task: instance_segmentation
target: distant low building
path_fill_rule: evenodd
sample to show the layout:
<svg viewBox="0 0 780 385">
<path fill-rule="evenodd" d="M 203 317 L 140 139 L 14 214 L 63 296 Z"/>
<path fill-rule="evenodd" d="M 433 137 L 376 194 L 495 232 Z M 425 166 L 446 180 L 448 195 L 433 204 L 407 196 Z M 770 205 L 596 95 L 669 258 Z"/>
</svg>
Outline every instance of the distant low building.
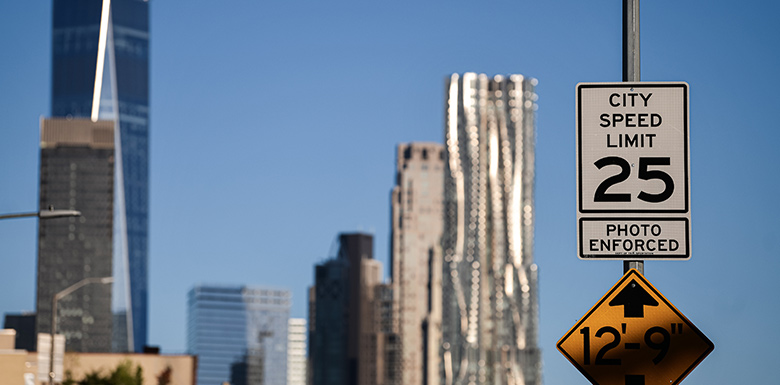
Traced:
<svg viewBox="0 0 780 385">
<path fill-rule="evenodd" d="M 307 361 L 306 351 L 307 341 L 307 334 L 306 319 L 290 318 L 288 325 L 288 344 L 287 348 L 288 354 L 288 366 L 287 385 L 306 385 Z"/>
<path fill-rule="evenodd" d="M 20 349 L 28 351 L 35 351 L 37 342 L 36 335 L 36 314 L 32 311 L 31 313 L 13 314 L 6 314 L 3 327 L 6 329 L 12 329 L 16 331 L 15 343 L 16 349 Z"/>
<path fill-rule="evenodd" d="M 30 353 L 24 350 L 15 348 L 16 331 L 12 329 L 0 329 L 0 384 L 27 384 L 31 380 L 37 384 L 37 357 L 36 353 Z"/>
<path fill-rule="evenodd" d="M 125 353 L 87 353 L 69 352 L 64 354 L 64 372 L 73 379 L 77 381 L 82 379 L 88 374 L 95 372 L 105 376 L 124 362 L 129 362 L 132 366 L 141 368 L 144 384 L 157 384 L 160 377 L 164 375 L 168 376 L 171 385 L 195 385 L 197 362 L 196 357 L 189 355 L 172 355 Z M 1 329 L 0 334 L 0 384 L 39 384 L 48 382 L 48 378 L 40 374 L 48 371 L 47 367 L 39 368 L 39 357 L 38 353 L 25 351 L 16 347 L 14 342 L 16 334 L 13 329 Z M 40 365 L 48 365 L 41 361 Z"/>
<path fill-rule="evenodd" d="M 291 300 L 291 294 L 288 290 L 266 287 L 199 285 L 191 289 L 188 295 L 188 307 L 187 344 L 189 353 L 198 356 L 197 385 L 213 385 L 228 382 L 232 385 L 287 385 L 287 364 L 288 324 Z"/>
</svg>

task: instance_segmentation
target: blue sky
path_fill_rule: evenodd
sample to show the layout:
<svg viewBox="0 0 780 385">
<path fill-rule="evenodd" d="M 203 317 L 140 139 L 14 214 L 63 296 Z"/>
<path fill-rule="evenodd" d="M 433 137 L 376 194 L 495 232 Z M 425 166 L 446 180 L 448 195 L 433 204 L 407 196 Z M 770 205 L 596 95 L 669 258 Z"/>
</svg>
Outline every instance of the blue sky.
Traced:
<svg viewBox="0 0 780 385">
<path fill-rule="evenodd" d="M 442 141 L 443 135 L 444 78 L 453 72 L 520 73 L 538 79 L 536 214 L 535 258 L 540 268 L 541 344 L 547 384 L 588 384 L 554 347 L 557 340 L 622 276 L 621 262 L 581 261 L 576 258 L 575 195 L 575 86 L 578 82 L 621 81 L 621 1 L 614 1 L 302 1 L 151 1 L 151 103 L 150 344 L 160 345 L 165 353 L 185 350 L 185 294 L 199 282 L 280 286 L 294 291 L 293 317 L 305 317 L 306 287 L 312 283 L 313 265 L 326 258 L 337 232 L 361 230 L 374 233 L 376 258 L 388 262 L 389 191 L 393 184 L 395 144 L 410 141 Z M 643 81 L 686 81 L 690 85 L 692 258 L 684 262 L 647 262 L 646 277 L 717 345 L 715 351 L 686 379 L 685 384 L 772 383 L 776 378 L 780 281 L 778 178 L 780 29 L 775 19 L 780 9 L 778 2 L 748 0 L 741 2 L 656 0 L 641 3 L 641 51 Z M 0 213 L 34 211 L 37 205 L 39 117 L 49 115 L 51 4 L 47 1 L 7 1 L 0 4 Z M 35 309 L 36 221 L 27 219 L 0 222 L 0 313 Z"/>
</svg>

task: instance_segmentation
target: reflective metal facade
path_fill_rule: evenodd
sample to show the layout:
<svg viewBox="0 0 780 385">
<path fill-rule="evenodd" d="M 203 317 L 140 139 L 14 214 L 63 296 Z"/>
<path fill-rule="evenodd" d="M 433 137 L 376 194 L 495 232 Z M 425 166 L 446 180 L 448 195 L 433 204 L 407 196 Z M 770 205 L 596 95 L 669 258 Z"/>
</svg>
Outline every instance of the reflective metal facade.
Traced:
<svg viewBox="0 0 780 385">
<path fill-rule="evenodd" d="M 290 291 L 264 287 L 198 285 L 188 293 L 188 312 L 187 341 L 188 353 L 198 356 L 197 385 L 210 385 L 228 382 L 234 385 L 287 385 L 288 343 L 288 327 L 291 296 Z"/>
<path fill-rule="evenodd" d="M 93 120 L 109 120 L 114 122 L 116 146 L 114 212 L 114 283 L 112 307 L 115 329 L 114 350 L 121 351 L 127 350 L 142 351 L 148 336 L 148 225 L 149 79 L 149 3 L 143 0 L 53 0 L 52 33 L 52 86 L 51 113 L 53 117 L 89 117 Z"/>
<path fill-rule="evenodd" d="M 533 262 L 534 194 L 534 112 L 536 108 L 535 80 L 518 75 L 488 77 L 482 74 L 467 73 L 461 76 L 453 74 L 447 83 L 445 126 L 447 161 L 445 172 L 444 228 L 442 237 L 443 265 L 442 290 L 442 383 L 446 385 L 487 384 L 541 384 L 541 359 L 537 341 L 538 318 L 537 267 Z"/>
</svg>

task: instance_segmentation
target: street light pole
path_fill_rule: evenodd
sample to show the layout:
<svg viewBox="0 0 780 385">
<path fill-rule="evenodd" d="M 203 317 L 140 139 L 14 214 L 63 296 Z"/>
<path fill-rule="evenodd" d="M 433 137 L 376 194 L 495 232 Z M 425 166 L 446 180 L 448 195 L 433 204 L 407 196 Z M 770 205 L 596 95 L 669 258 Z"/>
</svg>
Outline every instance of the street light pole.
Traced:
<svg viewBox="0 0 780 385">
<path fill-rule="evenodd" d="M 51 340 L 49 370 L 49 384 L 53 385 L 55 376 L 54 369 L 54 341 L 56 333 L 57 311 L 57 302 L 61 299 L 79 289 L 80 288 L 89 284 L 97 283 L 106 284 L 113 282 L 113 277 L 89 277 L 82 280 L 55 294 L 52 298 L 52 303 L 51 334 L 50 332 Z"/>
<path fill-rule="evenodd" d="M 52 321 L 50 337 L 51 337 L 50 344 L 49 384 L 52 385 L 55 378 L 53 361 L 54 359 L 54 343 L 56 331 L 56 315 L 57 301 L 63 297 L 84 286 L 91 283 L 109 283 L 113 282 L 113 277 L 96 278 L 86 278 L 58 293 L 52 299 Z M 80 211 L 74 210 L 55 210 L 53 206 L 49 204 L 48 209 L 37 212 L 6 214 L 0 215 L 0 220 L 7 219 L 37 217 L 42 220 L 47 219 L 67 217 L 78 217 L 82 215 Z"/>
</svg>

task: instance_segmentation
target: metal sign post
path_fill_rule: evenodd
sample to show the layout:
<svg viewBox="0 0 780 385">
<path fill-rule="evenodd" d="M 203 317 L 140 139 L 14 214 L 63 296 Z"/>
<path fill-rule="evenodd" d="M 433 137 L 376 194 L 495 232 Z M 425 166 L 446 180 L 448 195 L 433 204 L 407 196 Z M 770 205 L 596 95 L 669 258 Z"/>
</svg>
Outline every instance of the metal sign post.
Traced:
<svg viewBox="0 0 780 385">
<path fill-rule="evenodd" d="M 624 39 L 623 82 L 607 83 L 579 83 L 576 88 L 577 195 L 578 257 L 584 259 L 623 260 L 625 271 L 635 269 L 644 275 L 644 259 L 686 260 L 690 257 L 689 99 L 688 83 L 683 82 L 639 82 L 638 0 L 624 0 Z"/>
<path fill-rule="evenodd" d="M 639 20 L 639 0 L 623 0 L 623 73 L 622 80 L 625 82 L 638 82 L 641 80 L 640 71 L 640 55 Z M 644 261 L 640 260 L 628 260 L 623 262 L 623 274 L 627 273 L 631 269 L 635 269 L 640 273 L 644 275 Z"/>
</svg>

